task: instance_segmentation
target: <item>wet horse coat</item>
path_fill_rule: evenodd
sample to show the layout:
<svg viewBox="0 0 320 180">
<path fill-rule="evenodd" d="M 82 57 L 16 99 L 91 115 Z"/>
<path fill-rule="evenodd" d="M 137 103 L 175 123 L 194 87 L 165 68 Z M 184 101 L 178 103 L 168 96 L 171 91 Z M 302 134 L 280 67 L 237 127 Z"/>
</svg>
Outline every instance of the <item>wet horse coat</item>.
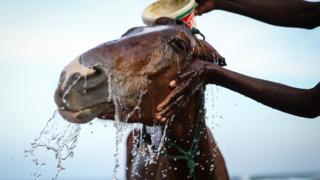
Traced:
<svg viewBox="0 0 320 180">
<path fill-rule="evenodd" d="M 170 80 L 175 78 L 177 74 L 190 64 L 196 60 L 202 60 L 224 64 L 224 60 L 215 49 L 203 40 L 199 40 L 187 27 L 178 24 L 173 20 L 163 18 L 157 21 L 157 25 L 150 27 L 142 27 L 132 28 L 118 40 L 105 43 L 90 50 L 81 55 L 68 65 L 61 74 L 60 83 L 55 94 L 55 100 L 59 108 L 60 114 L 69 121 L 76 123 L 86 123 L 97 117 L 104 119 L 114 119 L 118 121 L 133 123 L 138 122 L 152 127 L 148 127 L 148 132 L 130 134 L 127 143 L 127 179 L 186 179 L 190 178 L 205 179 L 228 179 L 228 175 L 224 161 L 210 132 L 205 125 L 204 118 L 200 118 L 203 95 L 203 86 L 194 87 L 193 95 L 180 104 L 180 113 L 173 114 L 166 127 L 160 125 L 154 118 L 157 104 L 170 92 L 168 85 Z M 138 163 L 147 158 L 147 149 L 142 147 L 146 145 L 146 135 L 152 135 L 156 132 L 167 141 L 169 139 L 185 151 L 191 147 L 195 134 L 198 134 L 199 143 L 194 153 L 194 158 L 189 162 L 194 162 L 194 172 L 188 161 L 169 158 L 168 154 L 174 156 L 179 154 L 177 149 L 166 143 L 159 149 L 160 141 L 151 141 L 158 148 L 157 155 L 162 151 L 168 155 L 160 155 L 153 159 L 153 163 Z M 134 137 L 140 137 L 138 142 Z M 197 133 L 197 126 L 201 127 Z"/>
</svg>

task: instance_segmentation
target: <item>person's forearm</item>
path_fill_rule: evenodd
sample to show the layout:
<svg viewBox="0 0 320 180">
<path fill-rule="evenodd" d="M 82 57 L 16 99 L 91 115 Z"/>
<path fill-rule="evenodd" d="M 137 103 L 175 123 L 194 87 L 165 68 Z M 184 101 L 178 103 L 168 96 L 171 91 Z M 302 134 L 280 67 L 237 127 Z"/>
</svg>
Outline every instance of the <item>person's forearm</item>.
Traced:
<svg viewBox="0 0 320 180">
<path fill-rule="evenodd" d="M 275 25 L 289 27 L 295 27 L 311 29 L 320 26 L 320 2 L 309 2 L 301 0 L 215 0 L 215 9 L 218 9 L 236 13 L 250 17 L 260 21 Z"/>
<path fill-rule="evenodd" d="M 272 82 L 264 80 L 254 78 L 247 76 L 213 65 L 207 65 L 208 72 L 208 83 L 216 84 L 237 92 L 255 100 L 263 104 L 276 109 L 295 115 L 305 117 L 312 118 L 316 117 L 320 115 L 320 83 L 315 87 L 311 89 L 300 89 L 291 87 L 277 83 Z"/>
</svg>

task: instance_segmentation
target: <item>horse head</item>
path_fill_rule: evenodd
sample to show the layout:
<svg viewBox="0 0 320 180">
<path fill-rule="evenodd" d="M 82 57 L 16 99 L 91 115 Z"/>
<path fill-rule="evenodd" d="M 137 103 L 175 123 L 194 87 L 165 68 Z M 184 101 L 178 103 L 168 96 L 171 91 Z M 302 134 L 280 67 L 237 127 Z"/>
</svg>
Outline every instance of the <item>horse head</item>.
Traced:
<svg viewBox="0 0 320 180">
<path fill-rule="evenodd" d="M 59 84 L 55 93 L 55 101 L 58 107 L 60 113 L 66 120 L 76 123 L 85 123 L 91 121 L 94 117 L 105 118 L 118 118 L 123 121 L 134 122 L 140 122 L 149 125 L 153 124 L 154 114 L 157 104 L 168 94 L 170 90 L 168 86 L 169 81 L 175 78 L 178 72 L 197 59 L 216 62 L 224 65 L 224 58 L 211 46 L 205 41 L 197 38 L 194 31 L 190 30 L 179 21 L 166 18 L 159 18 L 153 26 L 145 26 L 132 28 L 125 33 L 120 39 L 102 44 L 82 54 L 76 58 L 68 65 L 64 69 L 61 74 Z"/>
</svg>

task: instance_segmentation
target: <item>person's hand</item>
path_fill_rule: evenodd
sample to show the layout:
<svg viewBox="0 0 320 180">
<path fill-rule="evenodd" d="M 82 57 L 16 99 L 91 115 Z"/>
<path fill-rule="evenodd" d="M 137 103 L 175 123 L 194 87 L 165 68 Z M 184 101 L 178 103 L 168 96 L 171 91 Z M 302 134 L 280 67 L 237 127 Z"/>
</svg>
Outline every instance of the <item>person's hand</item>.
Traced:
<svg viewBox="0 0 320 180">
<path fill-rule="evenodd" d="M 189 99 L 199 88 L 202 84 L 206 83 L 206 62 L 199 60 L 197 60 L 194 62 L 184 70 L 180 73 L 178 75 L 177 79 L 170 81 L 169 86 L 172 90 L 165 98 L 157 107 L 156 111 L 155 118 L 162 123 L 170 118 L 180 109 L 184 107 L 188 103 Z"/>
<path fill-rule="evenodd" d="M 201 15 L 215 9 L 215 4 L 216 0 L 196 0 L 196 1 L 198 4 L 198 6 L 197 6 L 195 11 L 196 15 Z"/>
</svg>

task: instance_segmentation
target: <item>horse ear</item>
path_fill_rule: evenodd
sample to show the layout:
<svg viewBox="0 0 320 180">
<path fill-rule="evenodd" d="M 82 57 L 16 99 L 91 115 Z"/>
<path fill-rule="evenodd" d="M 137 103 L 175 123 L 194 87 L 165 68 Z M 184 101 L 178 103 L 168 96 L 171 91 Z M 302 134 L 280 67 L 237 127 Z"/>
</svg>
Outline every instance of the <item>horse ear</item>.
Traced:
<svg viewBox="0 0 320 180">
<path fill-rule="evenodd" d="M 127 35 L 135 32 L 140 28 L 142 27 L 134 27 L 132 28 L 131 28 L 124 33 L 121 37 L 127 36 Z"/>
</svg>

